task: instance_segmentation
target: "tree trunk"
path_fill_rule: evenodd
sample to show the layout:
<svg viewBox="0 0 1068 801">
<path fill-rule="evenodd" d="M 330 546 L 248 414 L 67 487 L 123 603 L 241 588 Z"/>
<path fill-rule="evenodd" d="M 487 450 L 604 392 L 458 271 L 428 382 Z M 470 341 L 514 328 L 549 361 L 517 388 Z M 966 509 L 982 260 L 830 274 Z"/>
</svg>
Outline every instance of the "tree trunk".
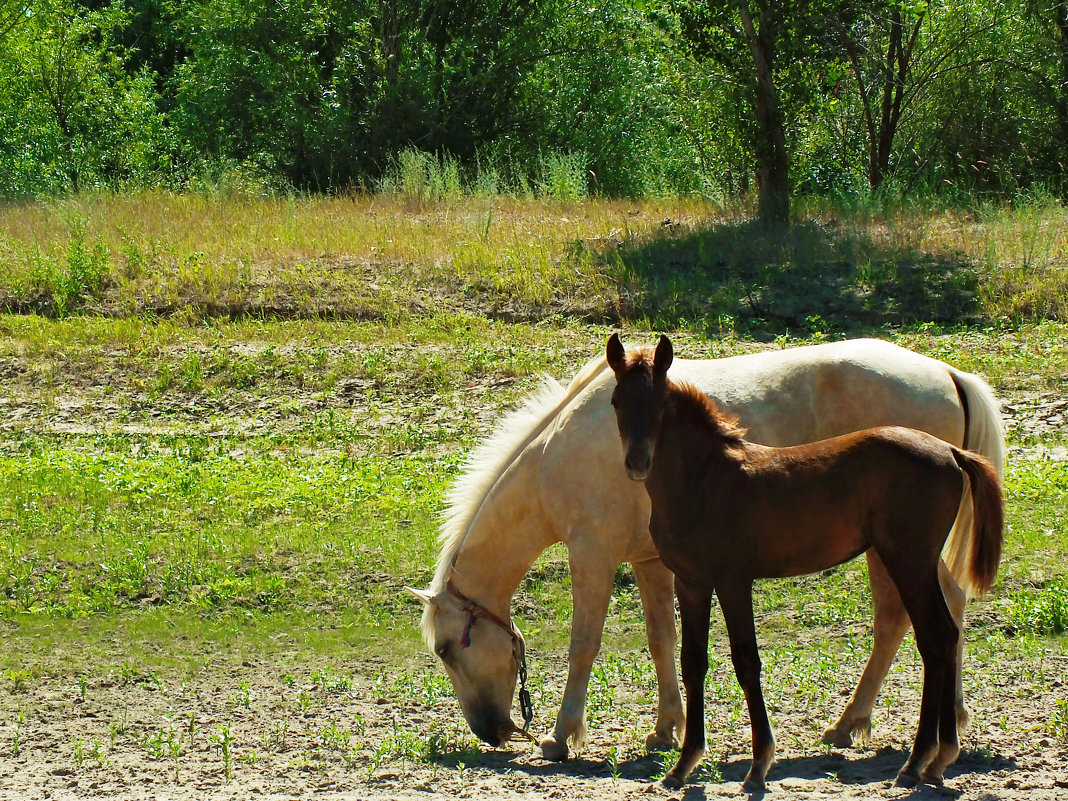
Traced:
<svg viewBox="0 0 1068 801">
<path fill-rule="evenodd" d="M 775 26 L 766 19 L 759 21 L 759 31 L 754 25 L 747 0 L 739 0 L 740 17 L 752 52 L 756 77 L 755 107 L 758 130 L 754 150 L 757 167 L 758 197 L 758 216 L 763 225 L 770 228 L 786 227 L 789 223 L 790 188 L 789 183 L 789 159 L 786 147 L 783 117 L 773 76 L 773 51 Z"/>
</svg>

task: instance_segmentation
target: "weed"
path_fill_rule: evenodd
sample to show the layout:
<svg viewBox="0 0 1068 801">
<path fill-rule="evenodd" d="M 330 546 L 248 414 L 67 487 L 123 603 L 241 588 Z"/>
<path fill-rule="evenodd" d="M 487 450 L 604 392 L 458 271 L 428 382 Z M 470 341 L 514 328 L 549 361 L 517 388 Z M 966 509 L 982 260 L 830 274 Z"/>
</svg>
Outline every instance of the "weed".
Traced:
<svg viewBox="0 0 1068 801">
<path fill-rule="evenodd" d="M 251 701 L 251 690 L 249 680 L 241 680 L 238 684 L 237 688 L 232 694 L 233 701 L 246 709 L 250 709 Z"/>
<path fill-rule="evenodd" d="M 24 713 L 20 710 L 16 712 L 15 723 L 12 730 L 12 746 L 11 748 L 12 758 L 17 758 L 21 750 L 21 729 L 24 722 Z"/>
<path fill-rule="evenodd" d="M 231 736 L 231 727 L 229 723 L 223 724 L 216 724 L 216 732 L 212 735 L 211 740 L 212 744 L 216 746 L 219 751 L 223 774 L 226 781 L 230 781 L 233 777 L 233 765 L 234 761 L 233 746 Z"/>
<path fill-rule="evenodd" d="M 6 677 L 11 683 L 11 693 L 21 693 L 26 691 L 29 680 L 33 677 L 29 671 L 22 669 L 11 669 L 4 672 Z"/>
<path fill-rule="evenodd" d="M 1068 742 L 1068 699 L 1055 699 L 1055 709 L 1051 712 L 1048 728 L 1050 734 L 1062 742 Z"/>
</svg>

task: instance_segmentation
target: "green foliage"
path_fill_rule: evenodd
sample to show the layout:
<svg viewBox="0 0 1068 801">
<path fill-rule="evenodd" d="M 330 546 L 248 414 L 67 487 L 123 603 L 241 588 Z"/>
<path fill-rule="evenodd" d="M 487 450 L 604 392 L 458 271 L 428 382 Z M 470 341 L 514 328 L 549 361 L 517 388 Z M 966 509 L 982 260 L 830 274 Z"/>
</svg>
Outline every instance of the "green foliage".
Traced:
<svg viewBox="0 0 1068 801">
<path fill-rule="evenodd" d="M 1014 594 L 1009 600 L 1009 620 L 1016 631 L 1041 635 L 1064 634 L 1068 629 L 1068 581 L 1061 579 L 1052 581 L 1040 589 L 1021 591 Z"/>
<path fill-rule="evenodd" d="M 0 44 L 0 87 L 0 123 L 6 133 L 0 143 L 0 196 L 39 194 L 96 186 L 144 182 L 158 177 L 163 164 L 160 153 L 164 135 L 155 107 L 156 97 L 151 74 L 127 70 L 127 54 L 117 42 L 118 33 L 128 20 L 127 10 L 117 1 L 91 11 L 68 0 L 41 0 Z"/>
</svg>

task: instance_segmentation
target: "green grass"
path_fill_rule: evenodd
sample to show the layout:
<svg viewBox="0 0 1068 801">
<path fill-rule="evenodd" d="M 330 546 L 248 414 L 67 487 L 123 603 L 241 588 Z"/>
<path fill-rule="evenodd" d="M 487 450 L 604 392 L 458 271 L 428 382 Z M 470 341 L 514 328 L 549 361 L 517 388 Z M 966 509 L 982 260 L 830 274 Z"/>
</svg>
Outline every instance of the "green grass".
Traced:
<svg viewBox="0 0 1068 801">
<path fill-rule="evenodd" d="M 242 200 L 149 192 L 130 196 L 86 195 L 52 203 L 0 206 L 0 302 L 16 313 L 0 315 L 0 613 L 5 639 L 41 656 L 82 638 L 100 659 L 110 630 L 131 633 L 124 659 L 153 661 L 151 642 L 167 642 L 181 653 L 201 625 L 249 652 L 300 629 L 301 647 L 329 652 L 359 643 L 385 655 L 418 652 L 417 609 L 400 586 L 427 582 L 433 566 L 443 494 L 473 444 L 546 373 L 563 380 L 602 349 L 610 327 L 623 325 L 632 340 L 647 339 L 662 325 L 689 357 L 721 356 L 870 332 L 981 374 L 1013 405 L 1006 556 L 996 587 L 970 623 L 986 634 L 1063 637 L 1068 473 L 1040 451 L 1065 444 L 1064 426 L 1027 415 L 1031 406 L 1063 397 L 1068 386 L 1068 326 L 1063 322 L 1064 208 L 1050 203 L 955 212 L 894 208 L 852 211 L 812 204 L 792 235 L 772 241 L 756 236 L 737 211 L 691 201 L 532 200 L 492 196 L 384 196 Z M 861 654 L 871 612 L 862 561 L 811 578 L 761 583 L 757 603 L 764 632 L 822 637 L 843 632 Z M 520 624 L 537 650 L 560 649 L 567 641 L 571 589 L 562 547 L 540 558 L 519 590 Z M 640 604 L 630 571 L 622 569 L 610 612 L 607 652 L 639 649 L 644 635 Z M 651 678 L 606 657 L 590 685 L 593 714 L 614 715 L 625 707 L 614 688 L 648 694 Z M 36 669 L 14 646 L 2 667 L 15 672 Z"/>
</svg>

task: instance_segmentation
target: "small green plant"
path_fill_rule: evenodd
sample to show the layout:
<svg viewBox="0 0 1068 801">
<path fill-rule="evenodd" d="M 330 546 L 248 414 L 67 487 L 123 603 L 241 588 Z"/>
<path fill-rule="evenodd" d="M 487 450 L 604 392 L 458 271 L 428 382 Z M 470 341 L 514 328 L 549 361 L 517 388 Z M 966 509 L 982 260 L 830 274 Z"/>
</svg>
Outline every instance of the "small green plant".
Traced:
<svg viewBox="0 0 1068 801">
<path fill-rule="evenodd" d="M 1068 742 L 1068 699 L 1056 699 L 1056 705 L 1050 716 L 1048 727 L 1051 735 L 1052 735 L 1062 742 Z"/>
<path fill-rule="evenodd" d="M 29 679 L 32 677 L 30 671 L 20 669 L 5 670 L 5 676 L 11 681 L 11 693 L 21 693 L 26 691 Z"/>
<path fill-rule="evenodd" d="M 618 755 L 618 751 L 616 746 L 611 746 L 608 751 L 607 758 L 607 762 L 612 780 L 618 780 L 621 776 Z"/>
<path fill-rule="evenodd" d="M 229 782 L 233 777 L 234 756 L 231 735 L 231 727 L 229 723 L 216 725 L 216 732 L 211 739 L 212 743 L 218 748 L 224 777 Z"/>
<path fill-rule="evenodd" d="M 250 709 L 251 701 L 251 689 L 249 680 L 241 680 L 238 685 L 238 688 L 233 692 L 232 697 L 235 703 L 247 709 Z"/>
<path fill-rule="evenodd" d="M 24 721 L 24 717 L 23 713 L 20 709 L 16 714 L 16 719 L 13 727 L 12 740 L 12 757 L 17 759 L 21 750 L 21 728 Z"/>
<path fill-rule="evenodd" d="M 87 678 L 84 674 L 78 676 L 78 683 L 79 699 L 82 703 L 86 702 L 88 682 Z"/>
</svg>

